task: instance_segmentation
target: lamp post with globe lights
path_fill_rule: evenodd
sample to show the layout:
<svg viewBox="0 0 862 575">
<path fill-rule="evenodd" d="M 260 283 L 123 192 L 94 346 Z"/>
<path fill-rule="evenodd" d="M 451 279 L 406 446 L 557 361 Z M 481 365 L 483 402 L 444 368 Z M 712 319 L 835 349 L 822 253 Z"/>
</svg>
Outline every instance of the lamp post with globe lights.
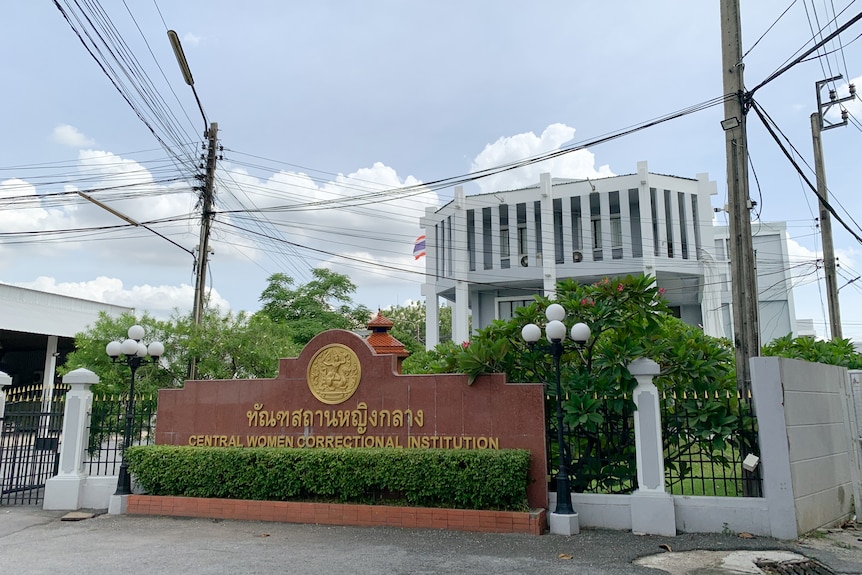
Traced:
<svg viewBox="0 0 862 575">
<path fill-rule="evenodd" d="M 556 394 L 556 409 L 558 452 L 559 465 L 556 480 L 557 495 L 555 513 L 559 515 L 574 515 L 571 499 L 571 492 L 564 446 L 561 375 L 560 364 L 563 351 L 563 341 L 566 337 L 566 327 L 562 320 L 566 317 L 565 309 L 560 305 L 555 303 L 548 306 L 546 310 L 547 323 L 545 327 L 546 337 L 550 343 L 550 348 L 554 363 Z M 571 327 L 570 335 L 577 347 L 580 356 L 582 347 L 589 339 L 591 334 L 590 327 L 583 323 L 576 323 Z M 522 329 L 521 335 L 531 349 L 541 337 L 541 328 L 535 324 L 527 324 Z"/>
<path fill-rule="evenodd" d="M 148 345 L 142 342 L 145 332 L 144 328 L 139 325 L 133 325 L 128 330 L 128 338 L 123 341 L 113 341 L 107 344 L 106 352 L 114 363 L 121 362 L 126 364 L 130 368 L 131 374 L 128 397 L 126 405 L 125 424 L 123 435 L 122 457 L 115 495 L 131 495 L 131 482 L 127 464 L 126 453 L 131 444 L 132 424 L 134 417 L 134 388 L 136 371 L 143 364 L 157 364 L 165 349 L 163 344 L 158 341 L 153 341 Z"/>
</svg>

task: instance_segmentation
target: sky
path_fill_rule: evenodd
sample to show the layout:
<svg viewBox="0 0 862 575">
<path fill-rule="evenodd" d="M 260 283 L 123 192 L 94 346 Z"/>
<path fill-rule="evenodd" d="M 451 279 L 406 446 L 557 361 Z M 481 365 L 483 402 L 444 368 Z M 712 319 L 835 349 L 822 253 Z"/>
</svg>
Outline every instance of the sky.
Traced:
<svg viewBox="0 0 862 575">
<path fill-rule="evenodd" d="M 206 125 L 218 122 L 220 149 L 207 287 L 211 302 L 225 309 L 255 311 L 270 274 L 283 273 L 304 284 L 317 266 L 347 274 L 357 286 L 354 301 L 375 309 L 420 300 L 424 260 L 414 261 L 412 247 L 425 209 L 439 207 L 452 198 L 452 187 L 431 184 L 561 148 L 579 146 L 722 96 L 719 2 L 680 0 L 583 2 L 498 0 L 250 2 L 213 0 L 110 2 L 7 2 L 0 10 L 0 75 L 0 282 L 133 307 L 159 317 L 191 310 L 195 280 L 192 254 L 198 242 L 200 214 L 194 187 Z M 547 161 L 464 184 L 467 194 L 534 185 L 542 172 L 575 179 L 636 172 L 637 161 L 647 161 L 651 172 L 693 178 L 706 171 L 720 192 L 713 199 L 717 223 L 724 224 L 727 194 L 722 106 L 717 105 Z M 819 337 L 829 336 L 816 199 L 752 111 L 748 117 L 751 194 L 760 221 L 787 221 L 797 318 L 812 318 Z M 847 0 L 743 0 L 742 29 L 746 88 L 754 87 L 795 58 L 822 28 L 827 35 L 862 11 L 862 2 Z M 859 21 L 819 53 L 756 90 L 754 98 L 793 147 L 806 175 L 814 182 L 809 115 L 817 109 L 815 82 L 843 73 L 831 86 L 846 97 L 848 79 L 862 85 L 862 25 Z M 822 134 L 828 186 L 837 211 L 860 236 L 862 108 L 858 99 L 847 103 L 851 123 Z M 862 254 L 858 240 L 833 220 L 844 336 L 862 339 Z M 194 91 L 183 81 L 166 30 L 177 31 L 194 81 Z M 137 227 L 79 196 L 79 190 L 146 227 Z"/>
</svg>

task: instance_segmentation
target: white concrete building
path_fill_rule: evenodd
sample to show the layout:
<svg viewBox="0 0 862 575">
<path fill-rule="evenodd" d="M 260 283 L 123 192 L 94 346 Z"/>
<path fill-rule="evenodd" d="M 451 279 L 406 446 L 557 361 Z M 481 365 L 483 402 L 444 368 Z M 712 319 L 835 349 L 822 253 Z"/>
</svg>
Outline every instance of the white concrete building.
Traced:
<svg viewBox="0 0 862 575">
<path fill-rule="evenodd" d="M 774 339 L 791 333 L 795 336 L 800 335 L 814 335 L 813 324 L 810 320 L 797 324 L 792 287 L 792 271 L 788 252 L 786 224 L 782 222 L 759 222 L 752 222 L 752 236 L 756 265 L 758 292 L 758 303 L 761 345 L 767 344 Z M 715 243 L 714 252 L 716 260 L 720 263 L 721 299 L 721 319 L 722 331 L 718 334 L 732 339 L 732 322 L 729 253 L 729 232 L 727 226 L 715 226 L 714 231 Z"/>
<path fill-rule="evenodd" d="M 710 196 L 717 194 L 716 185 L 701 173 L 694 179 L 649 173 L 646 162 L 638 162 L 637 173 L 593 180 L 558 179 L 542 173 L 539 184 L 523 189 L 465 196 L 462 188 L 456 188 L 454 200 L 438 210 L 429 209 L 419 223 L 426 236 L 426 283 L 422 286 L 427 308 L 427 347 L 440 343 L 436 331 L 440 296 L 450 301 L 453 309 L 452 341 L 468 341 L 469 315 L 476 330 L 496 319 L 508 319 L 516 307 L 531 303 L 536 294 L 553 294 L 558 280 L 572 278 L 587 284 L 608 277 L 643 274 L 655 276 L 673 312 L 689 324 L 701 325 L 709 335 L 728 336 L 733 335 L 725 316 L 730 299 L 727 251 L 715 252 L 716 245 L 723 246 L 726 232 L 714 227 Z M 789 281 L 771 286 L 767 294 L 777 311 L 781 308 L 794 317 Z M 795 323 L 789 319 L 771 321 L 777 331 Z M 783 254 L 786 266 L 786 247 L 778 248 L 771 239 L 768 250 Z M 787 289 L 783 301 L 780 289 Z"/>
<path fill-rule="evenodd" d="M 49 393 L 53 386 L 56 366 L 62 364 L 66 354 L 74 350 L 74 336 L 96 323 L 100 311 L 115 317 L 134 310 L 130 308 L 18 287 L 0 283 L 0 359 L 0 370 L 12 376 L 12 386 L 37 385 Z"/>
</svg>

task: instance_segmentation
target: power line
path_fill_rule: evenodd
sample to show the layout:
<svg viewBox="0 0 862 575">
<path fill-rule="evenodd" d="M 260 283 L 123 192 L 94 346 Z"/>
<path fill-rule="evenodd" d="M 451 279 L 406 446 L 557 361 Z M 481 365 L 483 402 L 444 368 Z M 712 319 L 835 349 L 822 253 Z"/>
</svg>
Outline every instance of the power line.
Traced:
<svg viewBox="0 0 862 575">
<path fill-rule="evenodd" d="M 817 189 L 803 172 L 801 168 L 780 140 L 765 116 L 757 102 L 751 101 L 752 107 L 771 136 L 784 154 L 804 181 L 820 200 L 833 217 L 860 243 L 862 243 L 862 236 L 853 230 L 835 210 L 826 198 L 823 198 Z"/>
</svg>

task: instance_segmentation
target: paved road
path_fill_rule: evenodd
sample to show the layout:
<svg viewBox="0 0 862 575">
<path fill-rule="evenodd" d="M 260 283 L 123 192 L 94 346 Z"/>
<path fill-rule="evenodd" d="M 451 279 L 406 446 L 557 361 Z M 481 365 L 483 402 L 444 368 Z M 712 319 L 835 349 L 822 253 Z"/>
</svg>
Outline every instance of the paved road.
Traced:
<svg viewBox="0 0 862 575">
<path fill-rule="evenodd" d="M 346 575 L 386 574 L 593 574 L 597 575 L 664 574 L 656 570 L 632 564 L 633 559 L 665 551 L 659 545 L 669 544 L 673 551 L 698 550 L 774 549 L 801 552 L 819 559 L 839 573 L 862 573 L 862 553 L 852 556 L 766 539 L 743 539 L 733 535 L 682 535 L 675 537 L 637 536 L 625 531 L 585 530 L 573 537 L 483 534 L 386 528 L 359 528 L 255 522 L 100 515 L 80 522 L 61 521 L 62 512 L 47 512 L 31 507 L 0 507 L 0 574 L 30 575 L 169 574 L 199 575 L 287 573 L 317 575 L 339 573 Z"/>
</svg>

